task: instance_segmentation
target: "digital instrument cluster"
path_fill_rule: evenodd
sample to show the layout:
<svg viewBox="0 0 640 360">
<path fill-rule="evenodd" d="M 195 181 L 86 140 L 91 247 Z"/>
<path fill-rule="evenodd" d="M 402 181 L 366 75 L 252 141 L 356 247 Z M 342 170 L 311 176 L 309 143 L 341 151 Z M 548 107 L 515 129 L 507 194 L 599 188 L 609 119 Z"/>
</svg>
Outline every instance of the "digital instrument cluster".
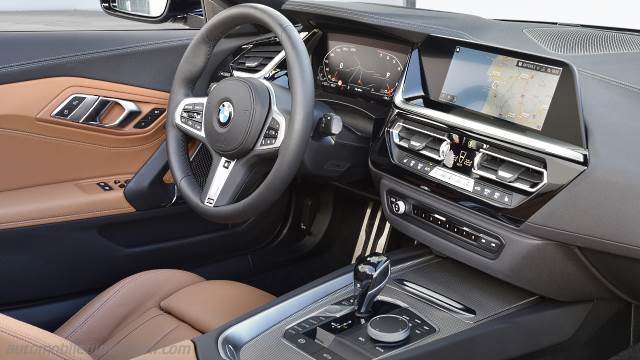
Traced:
<svg viewBox="0 0 640 360">
<path fill-rule="evenodd" d="M 317 80 L 321 87 L 328 90 L 332 90 L 342 94 L 385 100 L 390 100 L 399 84 L 407 59 L 409 48 L 398 44 L 341 34 L 328 34 L 327 39 L 327 50 L 317 68 Z"/>
</svg>

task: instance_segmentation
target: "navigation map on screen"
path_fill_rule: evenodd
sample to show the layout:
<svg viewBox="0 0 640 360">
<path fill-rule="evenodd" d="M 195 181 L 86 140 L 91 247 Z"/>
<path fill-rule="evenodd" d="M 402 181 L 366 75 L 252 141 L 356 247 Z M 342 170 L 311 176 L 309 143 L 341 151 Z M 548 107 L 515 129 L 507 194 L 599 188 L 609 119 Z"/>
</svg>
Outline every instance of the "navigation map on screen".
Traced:
<svg viewBox="0 0 640 360">
<path fill-rule="evenodd" d="M 456 47 L 439 100 L 538 130 L 542 129 L 550 105 L 562 71 L 561 68 L 463 47 Z"/>
</svg>

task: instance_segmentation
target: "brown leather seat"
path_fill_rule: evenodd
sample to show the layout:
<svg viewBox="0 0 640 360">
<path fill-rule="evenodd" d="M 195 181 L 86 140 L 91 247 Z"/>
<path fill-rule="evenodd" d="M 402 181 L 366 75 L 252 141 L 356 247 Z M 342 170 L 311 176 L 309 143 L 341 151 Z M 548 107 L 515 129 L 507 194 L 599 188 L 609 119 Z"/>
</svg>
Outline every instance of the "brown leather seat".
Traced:
<svg viewBox="0 0 640 360">
<path fill-rule="evenodd" d="M 133 275 L 122 280 L 100 294 L 66 322 L 53 334 L 5 316 L 0 315 L 0 357 L 4 359 L 112 360 L 129 359 L 178 343 L 191 347 L 191 357 L 162 357 L 169 359 L 196 359 L 192 344 L 186 341 L 211 330 L 273 299 L 272 295 L 247 285 L 230 281 L 208 281 L 192 273 L 176 270 L 152 270 Z"/>
</svg>

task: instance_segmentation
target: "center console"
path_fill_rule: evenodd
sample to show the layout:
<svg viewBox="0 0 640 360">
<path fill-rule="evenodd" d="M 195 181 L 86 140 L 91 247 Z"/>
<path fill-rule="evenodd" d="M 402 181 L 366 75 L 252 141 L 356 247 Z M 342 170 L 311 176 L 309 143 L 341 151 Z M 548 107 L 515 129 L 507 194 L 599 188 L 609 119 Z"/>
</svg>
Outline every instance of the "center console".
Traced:
<svg viewBox="0 0 640 360">
<path fill-rule="evenodd" d="M 229 360 L 242 359 L 372 359 L 384 356 L 397 355 L 431 342 L 437 341 L 475 326 L 483 322 L 535 304 L 539 297 L 456 262 L 431 255 L 391 263 L 385 255 L 373 254 L 356 263 L 353 271 L 333 277 L 295 296 L 245 319 L 225 330 L 218 339 L 217 348 L 222 357 Z"/>
</svg>

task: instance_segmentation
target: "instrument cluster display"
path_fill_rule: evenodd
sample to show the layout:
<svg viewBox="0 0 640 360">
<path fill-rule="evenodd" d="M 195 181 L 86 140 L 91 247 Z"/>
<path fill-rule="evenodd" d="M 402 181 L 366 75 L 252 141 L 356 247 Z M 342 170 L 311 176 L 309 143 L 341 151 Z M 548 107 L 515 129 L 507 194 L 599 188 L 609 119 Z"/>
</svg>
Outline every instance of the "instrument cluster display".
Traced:
<svg viewBox="0 0 640 360">
<path fill-rule="evenodd" d="M 339 93 L 378 99 L 390 100 L 401 79 L 410 49 L 404 46 L 384 41 L 379 41 L 350 35 L 336 34 L 328 34 L 327 39 L 327 50 L 317 70 L 317 81 L 323 88 L 335 90 Z"/>
</svg>

